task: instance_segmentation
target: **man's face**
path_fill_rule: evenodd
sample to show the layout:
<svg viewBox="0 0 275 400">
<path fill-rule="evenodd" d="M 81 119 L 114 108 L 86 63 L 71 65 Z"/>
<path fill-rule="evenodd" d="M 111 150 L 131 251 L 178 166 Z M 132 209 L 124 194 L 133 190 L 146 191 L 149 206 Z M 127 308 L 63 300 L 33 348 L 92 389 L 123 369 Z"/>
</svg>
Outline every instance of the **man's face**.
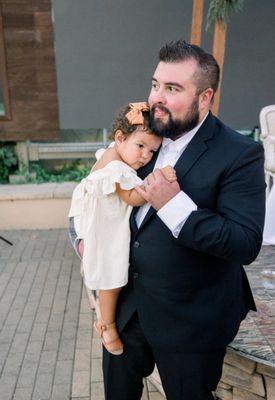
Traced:
<svg viewBox="0 0 275 400">
<path fill-rule="evenodd" d="M 152 80 L 152 86 L 148 101 L 151 109 L 151 129 L 160 136 L 174 138 L 178 137 L 194 128 L 200 121 L 200 111 L 199 97 L 193 76 L 197 69 L 197 64 L 195 60 L 189 60 L 182 62 L 176 62 L 172 63 L 160 62 L 157 67 Z"/>
</svg>

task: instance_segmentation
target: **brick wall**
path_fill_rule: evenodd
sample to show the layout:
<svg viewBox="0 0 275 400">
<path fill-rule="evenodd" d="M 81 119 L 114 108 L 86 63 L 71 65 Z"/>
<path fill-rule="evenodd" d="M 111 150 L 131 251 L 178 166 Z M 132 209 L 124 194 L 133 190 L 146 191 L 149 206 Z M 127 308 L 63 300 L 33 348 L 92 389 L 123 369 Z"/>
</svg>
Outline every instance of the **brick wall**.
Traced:
<svg viewBox="0 0 275 400">
<path fill-rule="evenodd" d="M 224 361 L 222 377 L 216 392 L 218 399 L 225 400 L 263 400 L 261 399 L 271 400 L 275 400 L 275 366 L 269 366 L 256 362 L 236 353 L 229 349 L 228 350 Z"/>
<path fill-rule="evenodd" d="M 228 348 L 224 361 L 222 377 L 216 391 L 216 396 L 217 400 L 275 400 L 275 366 L 268 366 L 249 359 L 243 355 L 241 355 Z M 153 373 L 148 379 L 157 387 L 160 392 L 164 395 L 159 375 L 156 368 Z"/>
<path fill-rule="evenodd" d="M 55 61 L 53 38 L 53 31 L 51 15 L 51 0 L 1 0 L 7 73 L 11 112 L 11 119 L 0 119 L 0 140 L 20 140 L 33 139 L 41 140 L 54 137 L 59 126 Z"/>
</svg>

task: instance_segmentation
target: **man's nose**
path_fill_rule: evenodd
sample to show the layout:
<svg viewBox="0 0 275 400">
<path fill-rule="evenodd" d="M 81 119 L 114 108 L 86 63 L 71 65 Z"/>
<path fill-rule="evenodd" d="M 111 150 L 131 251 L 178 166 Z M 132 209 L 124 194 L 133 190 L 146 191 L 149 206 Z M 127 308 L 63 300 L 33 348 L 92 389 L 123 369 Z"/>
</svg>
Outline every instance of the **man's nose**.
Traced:
<svg viewBox="0 0 275 400">
<path fill-rule="evenodd" d="M 152 104 L 158 104 L 156 103 L 162 104 L 166 104 L 166 100 L 164 90 L 160 89 L 156 90 L 158 91 L 152 91 L 149 97 L 149 103 Z"/>
</svg>

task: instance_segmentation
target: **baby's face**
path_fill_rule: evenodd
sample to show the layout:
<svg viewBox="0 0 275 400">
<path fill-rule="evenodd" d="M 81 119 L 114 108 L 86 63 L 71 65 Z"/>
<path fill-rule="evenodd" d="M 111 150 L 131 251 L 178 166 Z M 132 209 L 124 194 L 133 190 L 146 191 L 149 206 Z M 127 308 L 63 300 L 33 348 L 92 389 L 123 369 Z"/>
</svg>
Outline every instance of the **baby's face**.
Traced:
<svg viewBox="0 0 275 400">
<path fill-rule="evenodd" d="M 149 134 L 140 127 L 138 128 L 121 142 L 117 144 L 117 148 L 120 156 L 124 162 L 134 169 L 137 170 L 145 165 L 150 162 L 154 153 L 157 151 L 161 144 L 162 138 L 158 137 L 153 134 Z"/>
</svg>

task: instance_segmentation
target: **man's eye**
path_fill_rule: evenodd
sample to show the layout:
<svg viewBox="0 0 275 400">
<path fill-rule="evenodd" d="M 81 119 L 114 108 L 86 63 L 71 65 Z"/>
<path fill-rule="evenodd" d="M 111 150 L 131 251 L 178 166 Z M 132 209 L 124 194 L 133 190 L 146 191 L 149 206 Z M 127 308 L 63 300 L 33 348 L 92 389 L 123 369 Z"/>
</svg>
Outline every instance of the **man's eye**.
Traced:
<svg viewBox="0 0 275 400">
<path fill-rule="evenodd" d="M 139 149 L 140 148 L 141 148 L 145 147 L 141 144 L 138 144 Z"/>
<path fill-rule="evenodd" d="M 156 84 L 158 83 L 152 82 L 152 87 L 153 89 L 157 89 L 158 85 Z"/>
<path fill-rule="evenodd" d="M 172 86 L 168 86 L 167 89 L 169 92 L 177 92 L 177 88 Z"/>
</svg>

